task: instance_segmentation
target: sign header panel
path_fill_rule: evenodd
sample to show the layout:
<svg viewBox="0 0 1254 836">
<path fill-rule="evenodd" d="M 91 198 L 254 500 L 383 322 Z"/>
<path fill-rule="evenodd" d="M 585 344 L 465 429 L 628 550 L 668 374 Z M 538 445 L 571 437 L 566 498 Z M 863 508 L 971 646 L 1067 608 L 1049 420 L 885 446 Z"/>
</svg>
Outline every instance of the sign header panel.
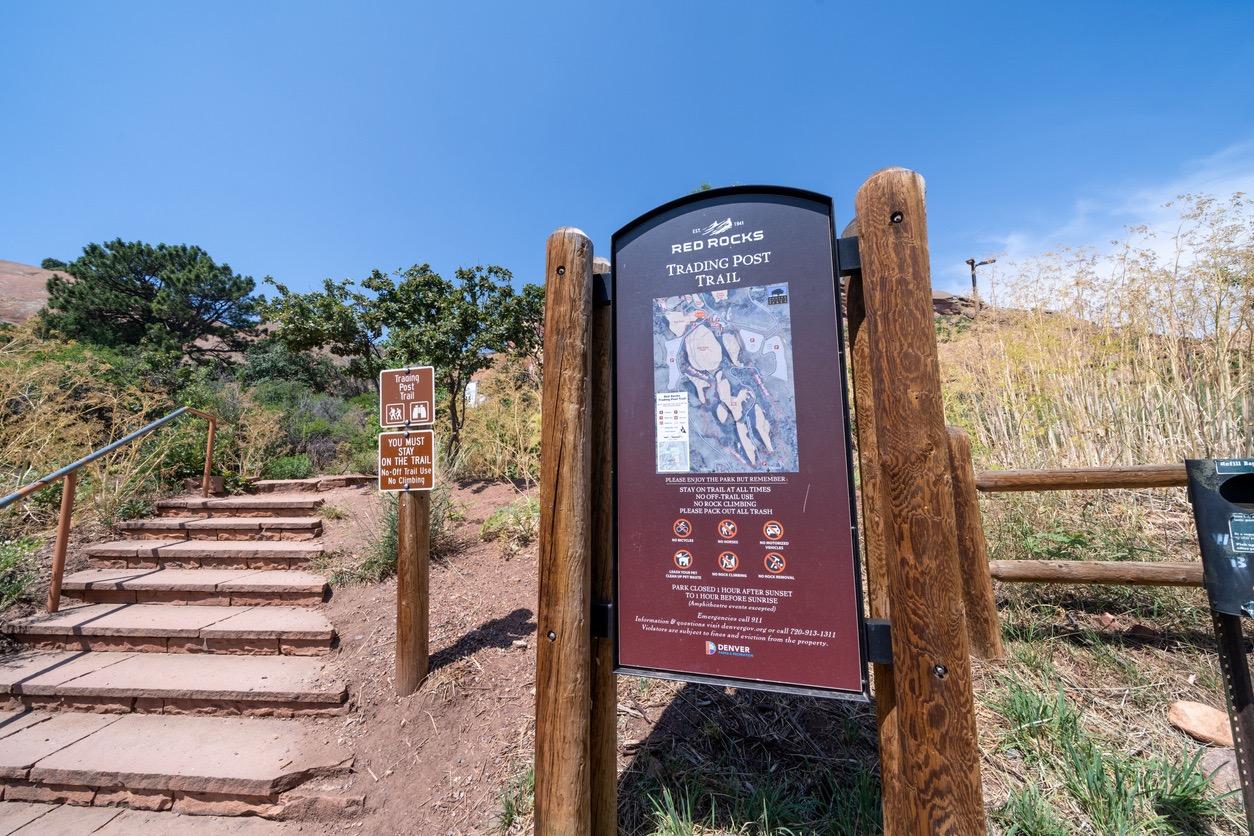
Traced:
<svg viewBox="0 0 1254 836">
<path fill-rule="evenodd" d="M 381 370 L 379 379 L 380 409 L 380 426 L 386 426 L 428 425 L 434 423 L 435 396 L 434 369 L 430 366 L 419 366 L 400 369 Z"/>
<path fill-rule="evenodd" d="M 616 530 L 616 665 L 623 672 L 865 700 L 867 680 L 852 491 L 848 416 L 831 200 L 813 193 L 769 187 L 739 187 L 701 193 L 662 207 L 632 223 L 614 236 Z"/>
<path fill-rule="evenodd" d="M 435 446 L 433 430 L 421 429 L 392 432 L 383 432 L 379 434 L 378 471 L 379 490 L 385 492 L 414 491 L 431 491 L 434 487 L 434 468 Z"/>
<path fill-rule="evenodd" d="M 1254 459 L 1225 459 L 1221 460 L 1186 460 L 1189 483 L 1189 497 L 1193 507 L 1203 563 L 1203 577 L 1211 607 L 1215 612 L 1254 619 Z"/>
</svg>

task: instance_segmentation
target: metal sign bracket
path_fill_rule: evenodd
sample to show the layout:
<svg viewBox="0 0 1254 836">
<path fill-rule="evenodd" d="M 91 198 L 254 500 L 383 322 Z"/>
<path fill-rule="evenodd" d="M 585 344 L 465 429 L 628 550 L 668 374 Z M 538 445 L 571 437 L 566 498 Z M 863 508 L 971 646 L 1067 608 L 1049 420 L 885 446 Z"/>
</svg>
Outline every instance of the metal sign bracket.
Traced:
<svg viewBox="0 0 1254 836">
<path fill-rule="evenodd" d="M 604 601 L 593 601 L 591 605 L 591 621 L 590 625 L 592 638 L 599 639 L 611 639 L 611 627 L 613 620 L 613 603 Z"/>
<path fill-rule="evenodd" d="M 867 619 L 865 623 L 868 661 L 874 664 L 893 665 L 893 659 L 891 629 L 891 622 L 887 619 Z"/>
<path fill-rule="evenodd" d="M 859 244 L 859 238 L 855 236 L 837 238 L 836 243 L 836 252 L 837 272 L 838 276 L 861 274 L 861 266 Z"/>
</svg>

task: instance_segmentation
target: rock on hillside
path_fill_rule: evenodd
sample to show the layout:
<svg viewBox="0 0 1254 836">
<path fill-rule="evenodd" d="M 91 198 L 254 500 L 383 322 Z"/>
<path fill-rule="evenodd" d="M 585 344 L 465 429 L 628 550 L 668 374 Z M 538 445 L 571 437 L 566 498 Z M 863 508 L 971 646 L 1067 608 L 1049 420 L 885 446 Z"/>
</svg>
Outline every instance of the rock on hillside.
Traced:
<svg viewBox="0 0 1254 836">
<path fill-rule="evenodd" d="M 39 267 L 4 260 L 0 260 L 0 323 L 15 324 L 22 324 L 34 316 L 45 307 L 48 299 L 47 284 L 48 280 L 54 273 Z"/>
</svg>

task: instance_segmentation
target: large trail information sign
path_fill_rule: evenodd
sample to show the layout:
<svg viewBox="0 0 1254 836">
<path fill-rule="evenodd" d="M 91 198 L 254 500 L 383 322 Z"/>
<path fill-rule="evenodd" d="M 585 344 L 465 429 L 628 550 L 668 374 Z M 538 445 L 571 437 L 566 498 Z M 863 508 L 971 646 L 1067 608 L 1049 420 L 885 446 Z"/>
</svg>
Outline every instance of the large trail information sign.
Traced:
<svg viewBox="0 0 1254 836">
<path fill-rule="evenodd" d="M 613 297 L 615 314 L 616 664 L 620 672 L 855 698 L 866 696 L 866 668 L 851 481 L 849 431 L 831 199 L 790 189 L 739 187 L 694 195 L 656 209 L 616 233 L 613 243 Z"/>
</svg>

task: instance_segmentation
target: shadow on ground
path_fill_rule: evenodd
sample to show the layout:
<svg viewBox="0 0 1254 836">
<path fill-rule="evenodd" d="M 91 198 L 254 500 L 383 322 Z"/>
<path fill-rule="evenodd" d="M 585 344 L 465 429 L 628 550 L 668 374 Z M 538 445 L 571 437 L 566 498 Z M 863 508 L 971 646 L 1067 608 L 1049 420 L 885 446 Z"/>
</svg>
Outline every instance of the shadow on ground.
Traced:
<svg viewBox="0 0 1254 836">
<path fill-rule="evenodd" d="M 537 630 L 531 609 L 519 608 L 506 615 L 486 622 L 460 638 L 455 643 L 432 654 L 430 660 L 430 670 L 434 671 L 440 668 L 472 655 L 482 649 L 490 647 L 505 649 L 511 647 L 514 641 L 525 638 Z"/>
<path fill-rule="evenodd" d="M 832 834 L 871 834 L 880 832 L 880 790 L 874 709 L 871 705 L 693 684 L 681 686 L 644 739 L 619 738 L 633 758 L 619 780 L 619 822 L 623 834 L 688 832 L 692 824 L 729 832 L 782 832 Z M 624 678 L 619 681 L 620 701 L 632 699 L 629 691 L 673 687 L 667 684 Z"/>
</svg>

